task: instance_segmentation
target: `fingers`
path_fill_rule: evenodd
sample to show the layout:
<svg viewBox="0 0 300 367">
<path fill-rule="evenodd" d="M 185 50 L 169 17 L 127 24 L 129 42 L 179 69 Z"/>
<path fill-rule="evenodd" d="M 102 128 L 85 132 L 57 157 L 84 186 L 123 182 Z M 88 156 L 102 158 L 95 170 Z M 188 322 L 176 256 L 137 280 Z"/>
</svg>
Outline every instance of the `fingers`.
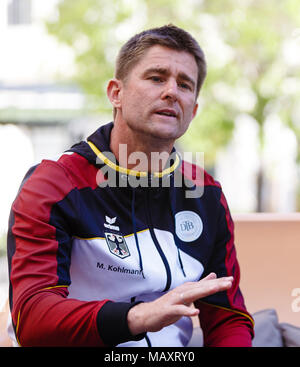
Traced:
<svg viewBox="0 0 300 367">
<path fill-rule="evenodd" d="M 216 279 L 217 277 L 217 275 L 216 274 L 212 272 L 212 273 L 209 274 L 204 278 L 202 280 Z"/>
<path fill-rule="evenodd" d="M 162 296 L 151 302 L 147 302 L 136 305 L 130 309 L 127 316 L 128 326 L 132 334 L 135 335 L 145 331 L 150 331 L 154 332 L 160 330 L 166 326 L 174 323 L 183 316 L 193 317 L 199 314 L 199 310 L 190 305 L 197 300 L 215 293 L 229 289 L 232 285 L 233 280 L 233 276 L 218 278 L 215 273 L 210 273 L 209 275 L 197 282 L 187 282 L 175 288 Z"/>
<path fill-rule="evenodd" d="M 214 294 L 218 292 L 227 290 L 227 289 L 231 288 L 233 280 L 233 277 L 225 277 L 221 278 L 211 279 L 202 283 L 200 289 L 195 289 L 194 292 L 193 297 L 197 297 L 198 294 L 200 299 L 201 298 Z M 193 299 L 194 302 L 197 299 Z"/>
<path fill-rule="evenodd" d="M 176 289 L 174 290 L 177 294 L 177 304 L 183 304 L 187 305 L 195 301 L 200 298 L 204 298 L 205 297 L 221 291 L 224 291 L 228 289 L 232 286 L 233 279 L 232 275 L 228 277 L 216 278 L 216 274 L 212 273 L 206 277 L 197 282 L 189 282 L 184 284 Z"/>
<path fill-rule="evenodd" d="M 180 317 L 184 316 L 191 317 L 196 316 L 200 313 L 199 309 L 193 307 L 182 305 L 174 305 L 172 308 L 170 315 L 172 314 L 174 316 L 180 316 Z"/>
</svg>

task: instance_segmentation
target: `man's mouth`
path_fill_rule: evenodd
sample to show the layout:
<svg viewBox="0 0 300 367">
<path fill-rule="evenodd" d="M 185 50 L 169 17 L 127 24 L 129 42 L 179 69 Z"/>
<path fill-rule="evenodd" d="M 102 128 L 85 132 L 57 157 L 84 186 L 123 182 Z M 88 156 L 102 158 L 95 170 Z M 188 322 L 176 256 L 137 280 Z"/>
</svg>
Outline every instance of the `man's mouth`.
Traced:
<svg viewBox="0 0 300 367">
<path fill-rule="evenodd" d="M 171 109 L 162 109 L 155 112 L 155 113 L 160 115 L 172 117 L 177 117 L 177 114 L 175 110 Z"/>
</svg>

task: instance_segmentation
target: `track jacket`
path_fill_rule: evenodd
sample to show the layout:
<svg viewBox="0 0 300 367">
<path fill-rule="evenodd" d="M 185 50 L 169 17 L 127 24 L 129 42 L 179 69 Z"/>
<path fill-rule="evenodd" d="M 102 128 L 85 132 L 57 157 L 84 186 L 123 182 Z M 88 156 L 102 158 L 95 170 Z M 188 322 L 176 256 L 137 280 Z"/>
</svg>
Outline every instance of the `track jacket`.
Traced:
<svg viewBox="0 0 300 367">
<path fill-rule="evenodd" d="M 191 318 L 183 317 L 177 322 L 155 333 L 149 332 L 134 337 L 130 334 L 126 320 L 129 309 L 139 302 L 151 301 L 186 281 L 197 281 L 214 271 L 218 277 L 233 275 L 234 279 L 232 288 L 197 301 L 194 305 L 200 309 L 200 321 L 206 346 L 250 346 L 253 335 L 253 321 L 246 309 L 239 287 L 240 274 L 234 244 L 233 224 L 227 204 L 219 183 L 199 167 L 180 160 L 177 152 L 162 173 L 151 176 L 143 172 L 138 173 L 141 184 L 133 186 L 127 183 L 135 176 L 112 160 L 109 147 L 110 135 L 113 123 L 101 127 L 85 141 L 75 145 L 56 161 L 46 160 L 31 168 L 25 177 L 18 194 L 12 206 L 8 237 L 8 255 L 10 278 L 10 304 L 14 333 L 19 345 L 27 346 L 187 346 L 192 334 Z M 185 192 L 203 187 L 203 196 L 188 199 Z M 107 185 L 110 175 L 114 175 L 117 185 Z M 175 184 L 177 178 L 183 178 L 182 185 Z"/>
</svg>

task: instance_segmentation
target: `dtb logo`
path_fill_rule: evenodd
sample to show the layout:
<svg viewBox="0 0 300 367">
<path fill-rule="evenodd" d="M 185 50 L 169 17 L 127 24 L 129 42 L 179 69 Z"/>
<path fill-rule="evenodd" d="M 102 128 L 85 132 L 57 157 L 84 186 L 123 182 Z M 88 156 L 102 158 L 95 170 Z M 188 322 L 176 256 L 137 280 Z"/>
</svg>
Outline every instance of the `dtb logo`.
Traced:
<svg viewBox="0 0 300 367">
<path fill-rule="evenodd" d="M 193 222 L 187 220 L 181 223 L 180 224 L 180 228 L 182 232 L 186 231 L 190 231 L 194 229 L 194 225 Z"/>
<path fill-rule="evenodd" d="M 203 225 L 202 221 L 200 217 L 197 213 L 190 211 L 180 211 L 175 216 L 175 227 L 176 233 L 180 240 L 187 242 L 192 242 L 198 239 L 201 234 L 203 230 Z"/>
</svg>

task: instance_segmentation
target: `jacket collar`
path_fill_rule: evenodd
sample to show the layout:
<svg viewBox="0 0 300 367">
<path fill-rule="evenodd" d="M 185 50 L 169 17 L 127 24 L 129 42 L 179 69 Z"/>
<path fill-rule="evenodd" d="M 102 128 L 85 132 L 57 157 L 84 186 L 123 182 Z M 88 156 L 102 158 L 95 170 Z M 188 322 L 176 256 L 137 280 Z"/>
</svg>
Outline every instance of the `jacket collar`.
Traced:
<svg viewBox="0 0 300 367">
<path fill-rule="evenodd" d="M 98 160 L 112 169 L 118 172 L 129 176 L 146 177 L 151 176 L 148 172 L 135 170 L 126 168 L 119 165 L 116 159 L 113 161 L 106 156 L 104 152 L 109 152 L 111 156 L 112 153 L 110 149 L 110 137 L 111 131 L 113 127 L 113 121 L 107 124 L 102 126 L 98 129 L 90 136 L 87 139 L 87 143 L 89 147 L 95 156 L 95 161 L 98 157 Z M 162 178 L 167 175 L 171 174 L 181 165 L 181 160 L 178 153 L 173 147 L 172 153 L 172 157 L 168 161 L 166 167 L 163 171 L 154 173 L 151 175 L 157 178 Z"/>
</svg>

